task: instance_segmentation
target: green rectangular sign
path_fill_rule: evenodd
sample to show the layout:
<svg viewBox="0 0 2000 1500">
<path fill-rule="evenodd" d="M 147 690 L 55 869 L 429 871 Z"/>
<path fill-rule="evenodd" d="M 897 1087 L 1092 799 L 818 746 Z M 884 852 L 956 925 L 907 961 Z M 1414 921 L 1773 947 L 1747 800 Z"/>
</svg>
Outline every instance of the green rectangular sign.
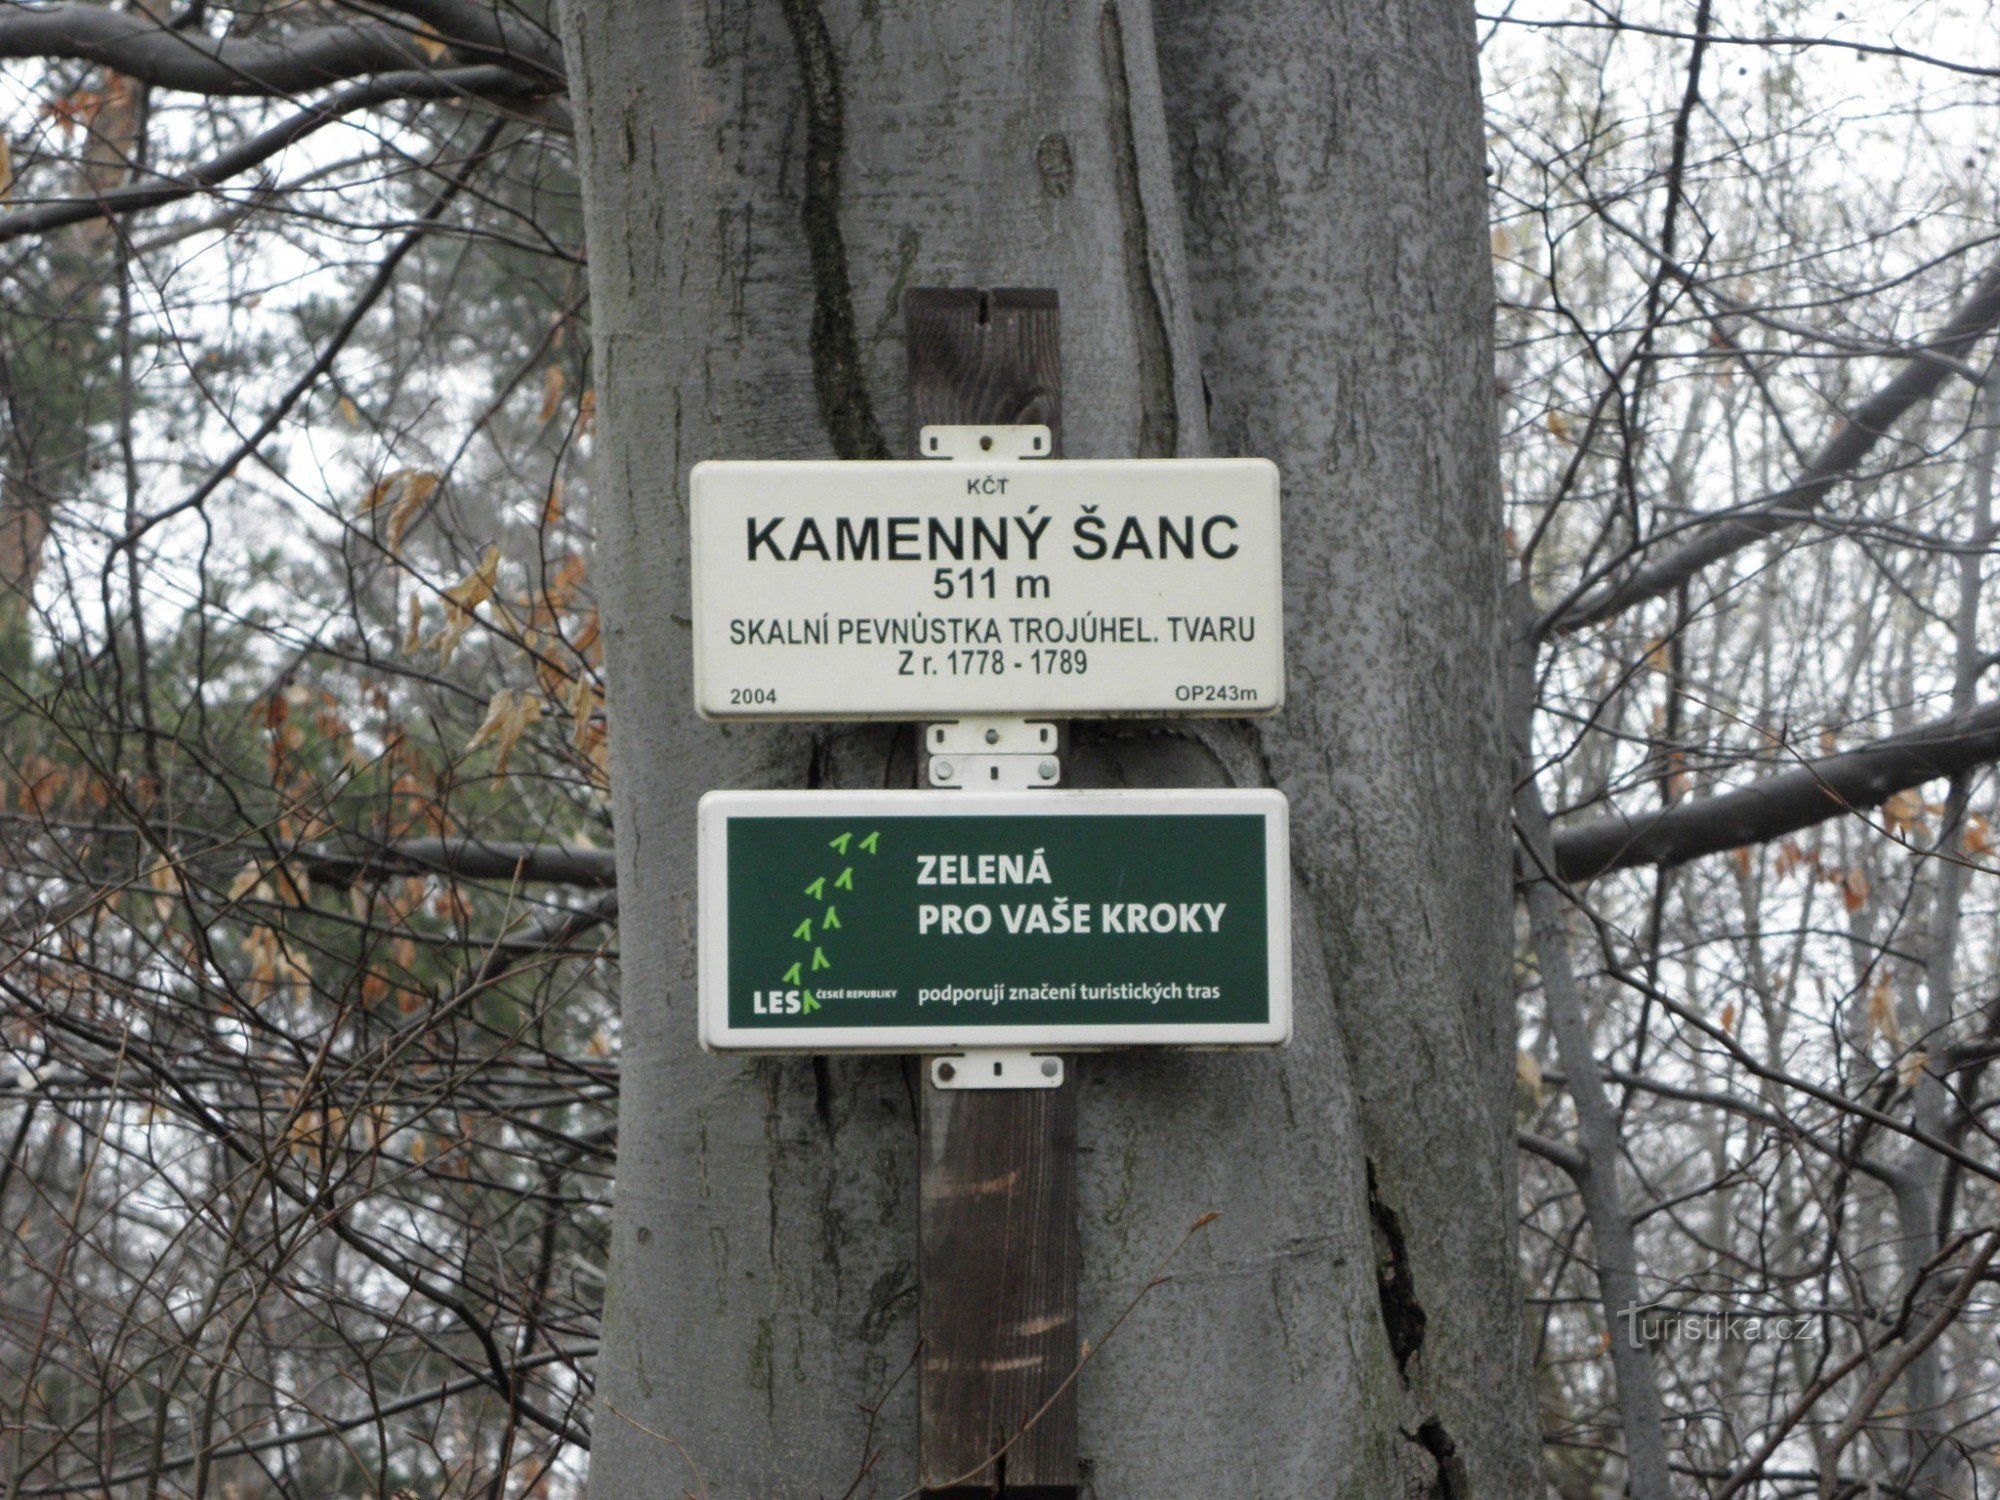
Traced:
<svg viewBox="0 0 2000 1500">
<path fill-rule="evenodd" d="M 700 804 L 702 1041 L 711 1048 L 782 1052 L 935 1051 L 961 1047 L 1038 1047 L 1278 1045 L 1290 1036 L 1289 877 L 1285 798 L 1275 791 L 711 792 Z"/>
</svg>

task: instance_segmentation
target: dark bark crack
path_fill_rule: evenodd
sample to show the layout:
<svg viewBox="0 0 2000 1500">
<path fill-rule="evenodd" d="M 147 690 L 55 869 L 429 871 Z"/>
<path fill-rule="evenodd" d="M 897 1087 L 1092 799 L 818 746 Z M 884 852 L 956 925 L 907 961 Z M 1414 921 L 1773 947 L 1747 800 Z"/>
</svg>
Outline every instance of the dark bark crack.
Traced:
<svg viewBox="0 0 2000 1500">
<path fill-rule="evenodd" d="M 1406 1390 L 1410 1387 L 1410 1363 L 1422 1350 L 1428 1318 L 1417 1296 L 1400 1215 L 1380 1196 L 1373 1160 L 1366 1162 L 1367 1201 L 1376 1239 L 1378 1293 L 1386 1334 Z M 1427 1491 L 1434 1500 L 1469 1500 L 1471 1492 L 1466 1466 L 1441 1418 L 1434 1412 L 1427 1414 L 1414 1431 L 1398 1427 L 1402 1436 L 1429 1455 L 1435 1476 Z"/>
<path fill-rule="evenodd" d="M 811 1059 L 814 1088 L 814 1109 L 816 1118 L 827 1137 L 831 1140 L 837 1132 L 833 1114 L 833 1085 L 828 1057 L 823 1054 L 814 1054 Z"/>
<path fill-rule="evenodd" d="M 1373 1161 L 1366 1164 L 1369 1208 L 1377 1243 L 1377 1273 L 1378 1293 L 1385 1329 L 1399 1369 L 1407 1384 L 1409 1363 L 1421 1350 L 1428 1318 L 1417 1298 L 1399 1214 L 1379 1197 Z"/>
<path fill-rule="evenodd" d="M 890 456 L 872 408 L 859 349 L 847 255 L 839 220 L 840 177 L 844 143 L 844 114 L 837 59 L 824 15 L 815 0 L 783 0 L 783 9 L 799 61 L 806 110 L 806 139 L 802 223 L 809 253 L 813 291 L 810 349 L 814 385 L 820 416 L 837 457 L 844 459 L 885 459 Z"/>
<path fill-rule="evenodd" d="M 1404 1430 L 1403 1436 L 1423 1449 L 1431 1456 L 1436 1468 L 1437 1480 L 1433 1492 L 1438 1500 L 1469 1500 L 1471 1492 L 1467 1472 L 1455 1444 L 1439 1418 L 1434 1415 L 1425 1420 L 1414 1434 Z"/>
</svg>

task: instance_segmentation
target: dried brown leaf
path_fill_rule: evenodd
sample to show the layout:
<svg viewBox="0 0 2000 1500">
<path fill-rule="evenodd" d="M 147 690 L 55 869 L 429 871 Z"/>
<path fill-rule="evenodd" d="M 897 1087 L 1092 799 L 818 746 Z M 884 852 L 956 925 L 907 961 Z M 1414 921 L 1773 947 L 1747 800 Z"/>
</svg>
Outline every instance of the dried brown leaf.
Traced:
<svg viewBox="0 0 2000 1500">
<path fill-rule="evenodd" d="M 580 672 L 572 686 L 568 697 L 567 706 L 572 719 L 572 744 L 580 751 L 586 749 L 589 729 L 600 698 L 595 685 L 588 676 Z"/>
<path fill-rule="evenodd" d="M 407 616 L 407 627 L 401 644 L 404 655 L 412 654 L 420 648 L 423 616 L 423 607 L 421 597 L 413 593 L 410 598 Z"/>
<path fill-rule="evenodd" d="M 505 777 L 511 754 L 528 727 L 542 717 L 542 704 L 539 696 L 526 688 L 506 688 L 498 691 L 491 698 L 485 718 L 465 747 L 467 754 L 491 742 L 499 747 L 494 769 L 497 776 Z"/>
<path fill-rule="evenodd" d="M 1985 816 L 1976 814 L 1968 819 L 1961 837 L 1961 847 L 1965 856 L 1975 858 L 1991 852 L 1995 848 L 1991 823 Z"/>
<path fill-rule="evenodd" d="M 1893 986 L 1889 979 L 1883 978 L 1876 983 L 1867 995 L 1866 1034 L 1868 1040 L 1880 1036 L 1894 1045 L 1900 1040 L 1900 1030 L 1895 1011 Z"/>
<path fill-rule="evenodd" d="M 497 584 L 500 565 L 500 551 L 497 544 L 490 544 L 486 550 L 478 566 L 462 580 L 444 591 L 444 597 L 452 607 L 470 613 L 492 597 Z"/>
<path fill-rule="evenodd" d="M 148 871 L 147 882 L 154 892 L 153 905 L 157 919 L 163 923 L 170 919 L 175 905 L 173 898 L 178 894 L 178 885 L 173 866 L 165 861 L 158 862 Z"/>
<path fill-rule="evenodd" d="M 379 481 L 371 491 L 364 508 L 371 511 L 386 503 L 390 506 L 387 522 L 387 543 L 392 552 L 397 551 L 408 529 L 440 483 L 441 476 L 431 471 L 399 470 Z"/>
<path fill-rule="evenodd" d="M 236 902 L 254 891 L 261 897 L 268 899 L 270 895 L 269 886 L 262 881 L 264 873 L 260 864 L 253 860 L 240 870 L 228 888 L 227 901 Z"/>
<path fill-rule="evenodd" d="M 1531 1092 L 1536 1107 L 1540 1108 L 1545 1100 L 1544 1074 L 1539 1061 L 1530 1053 L 1524 1050 L 1517 1050 L 1516 1060 L 1517 1068 L 1517 1080 Z"/>
<path fill-rule="evenodd" d="M 1865 873 L 1857 867 L 1847 871 L 1841 880 L 1841 890 L 1843 905 L 1848 912 L 1857 911 L 1866 905 L 1870 894 L 1870 887 Z"/>
<path fill-rule="evenodd" d="M 1892 830 L 1903 831 L 1911 829 L 1920 822 L 1924 813 L 1924 800 L 1916 790 L 1906 789 L 1894 794 L 1883 802 L 1881 809 L 1885 821 Z"/>
</svg>

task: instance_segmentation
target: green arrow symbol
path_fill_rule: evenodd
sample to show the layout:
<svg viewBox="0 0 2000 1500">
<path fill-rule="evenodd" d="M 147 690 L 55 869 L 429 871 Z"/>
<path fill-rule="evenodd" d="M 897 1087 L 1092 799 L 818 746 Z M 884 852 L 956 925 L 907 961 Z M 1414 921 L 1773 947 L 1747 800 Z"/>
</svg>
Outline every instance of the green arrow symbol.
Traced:
<svg viewBox="0 0 2000 1500">
<path fill-rule="evenodd" d="M 811 963 L 811 970 L 815 972 L 832 967 L 829 961 L 825 956 L 822 949 L 815 947 Z"/>
<path fill-rule="evenodd" d="M 823 900 L 823 894 L 826 882 L 824 877 L 819 877 L 805 888 L 804 893 L 810 895 L 816 900 Z"/>
<path fill-rule="evenodd" d="M 844 833 L 836 838 L 829 841 L 829 847 L 844 856 L 847 852 L 849 844 L 853 837 L 851 833 Z"/>
<path fill-rule="evenodd" d="M 830 905 L 825 909 L 821 922 L 822 931 L 841 929 L 843 925 L 837 914 L 837 907 Z"/>
<path fill-rule="evenodd" d="M 853 870 L 850 866 L 845 868 L 835 880 L 834 885 L 836 889 L 853 890 Z"/>
<path fill-rule="evenodd" d="M 821 1005 L 811 991 L 806 991 L 804 995 L 803 1010 L 808 1015 L 821 1009 Z"/>
<path fill-rule="evenodd" d="M 798 985 L 802 980 L 801 964 L 795 961 L 785 972 L 781 981 L 784 985 L 791 986 Z"/>
<path fill-rule="evenodd" d="M 810 941 L 812 937 L 812 920 L 808 918 L 801 922 L 792 935 L 795 939 Z"/>
<path fill-rule="evenodd" d="M 872 855 L 876 853 L 879 839 L 879 830 L 871 833 L 858 844 L 860 849 Z"/>
</svg>

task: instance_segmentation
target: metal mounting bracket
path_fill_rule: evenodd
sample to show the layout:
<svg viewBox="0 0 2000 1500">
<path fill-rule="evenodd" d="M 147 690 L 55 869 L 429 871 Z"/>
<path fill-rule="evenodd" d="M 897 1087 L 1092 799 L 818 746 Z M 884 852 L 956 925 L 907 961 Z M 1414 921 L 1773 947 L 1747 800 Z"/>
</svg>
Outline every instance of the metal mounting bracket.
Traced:
<svg viewBox="0 0 2000 1500">
<path fill-rule="evenodd" d="M 1054 451 L 1052 428 L 1039 424 L 1003 425 L 937 425 L 922 426 L 919 436 L 919 454 L 923 459 L 996 462 L 1047 459 Z"/>
<path fill-rule="evenodd" d="M 929 785 L 942 789 L 1019 790 L 1055 787 L 1061 780 L 1056 726 L 1051 722 L 1002 717 L 971 717 L 929 725 L 926 735 Z M 919 454 L 926 459 L 968 462 L 1046 459 L 1054 452 L 1053 429 L 1043 424 L 957 425 L 924 425 L 919 434 Z"/>
<path fill-rule="evenodd" d="M 968 1049 L 959 1053 L 940 1055 L 930 1059 L 929 1070 L 933 1086 L 941 1090 L 1054 1089 L 1062 1086 L 1066 1074 L 1062 1057 L 1053 1054 L 1035 1053 L 1022 1049 Z"/>
<path fill-rule="evenodd" d="M 1053 787 L 1060 782 L 1059 738 L 1056 723 L 1008 716 L 968 716 L 925 726 L 929 782 L 933 787 L 987 790 L 1018 790 Z M 1066 1072 L 1061 1056 L 1004 1048 L 986 1048 L 932 1057 L 928 1066 L 932 1085 L 941 1090 L 1055 1089 L 1062 1086 Z M 979 462 L 1043 459 L 1053 454 L 1053 432 L 1045 425 L 929 425 L 920 430 L 919 452 L 926 459 Z"/>
<path fill-rule="evenodd" d="M 981 790 L 1016 790 L 1055 787 L 1060 781 L 1057 728 L 1054 722 L 995 716 L 969 716 L 959 720 L 929 723 L 925 736 L 930 784 L 936 788 Z"/>
</svg>

